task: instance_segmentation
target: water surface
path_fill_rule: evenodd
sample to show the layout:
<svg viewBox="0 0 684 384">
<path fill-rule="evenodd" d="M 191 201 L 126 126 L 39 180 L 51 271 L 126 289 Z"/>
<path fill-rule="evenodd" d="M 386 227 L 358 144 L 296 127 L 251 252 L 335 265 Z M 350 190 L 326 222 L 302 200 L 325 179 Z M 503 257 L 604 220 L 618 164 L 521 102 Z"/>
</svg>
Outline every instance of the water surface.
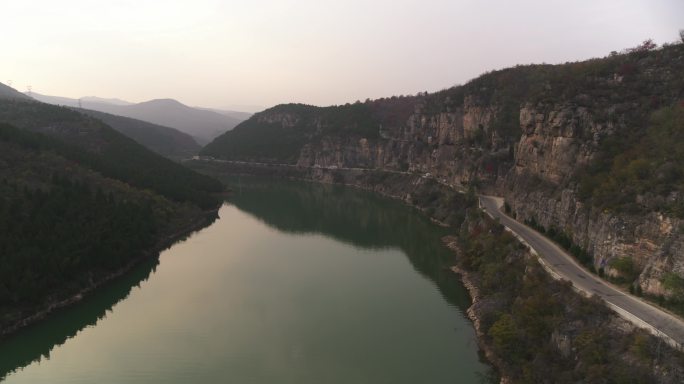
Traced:
<svg viewBox="0 0 684 384">
<path fill-rule="evenodd" d="M 218 221 L 162 253 L 158 261 L 146 262 L 129 274 L 95 293 L 82 303 L 61 312 L 0 344 L 0 375 L 8 383 L 475 383 L 491 373 L 488 366 L 480 361 L 472 325 L 463 314 L 470 301 L 458 278 L 447 269 L 453 257 L 438 241 L 444 232 L 408 207 L 356 190 L 302 183 L 267 182 L 241 178 L 235 196 L 221 208 Z"/>
</svg>

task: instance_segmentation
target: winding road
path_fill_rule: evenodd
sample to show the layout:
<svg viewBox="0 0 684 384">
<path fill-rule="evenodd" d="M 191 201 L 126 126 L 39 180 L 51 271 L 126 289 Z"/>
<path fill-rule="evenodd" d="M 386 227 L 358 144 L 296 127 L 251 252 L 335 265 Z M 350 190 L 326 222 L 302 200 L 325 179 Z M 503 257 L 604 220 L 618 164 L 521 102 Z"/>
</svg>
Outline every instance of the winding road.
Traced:
<svg viewBox="0 0 684 384">
<path fill-rule="evenodd" d="M 660 337 L 674 347 L 681 349 L 684 344 L 684 322 L 678 318 L 658 308 L 620 290 L 611 284 L 597 277 L 579 265 L 574 258 L 552 241 L 534 230 L 504 214 L 501 210 L 503 199 L 489 196 L 480 196 L 481 207 L 491 216 L 497 219 L 535 252 L 540 258 L 541 263 L 554 277 L 569 280 L 577 290 L 589 295 L 598 295 L 614 310 L 620 315 L 637 326 L 648 330 L 655 335 Z"/>
</svg>

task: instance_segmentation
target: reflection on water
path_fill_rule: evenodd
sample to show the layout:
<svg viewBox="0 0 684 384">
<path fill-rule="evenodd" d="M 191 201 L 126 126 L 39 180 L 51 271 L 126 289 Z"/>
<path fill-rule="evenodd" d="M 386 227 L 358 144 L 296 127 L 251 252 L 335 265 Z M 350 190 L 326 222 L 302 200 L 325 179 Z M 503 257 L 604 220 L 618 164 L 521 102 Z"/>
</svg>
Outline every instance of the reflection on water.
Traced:
<svg viewBox="0 0 684 384">
<path fill-rule="evenodd" d="M 470 298 L 460 282 L 448 267 L 453 264 L 453 254 L 440 241 L 449 231 L 436 225 L 412 209 L 401 207 L 399 202 L 379 197 L 372 193 L 341 186 L 289 181 L 276 181 L 246 177 L 222 179 L 236 192 L 229 201 L 241 210 L 250 214 L 272 227 L 288 233 L 318 233 L 361 248 L 378 249 L 389 247 L 398 247 L 407 255 L 414 268 L 423 275 L 433 280 L 448 301 L 459 308 L 466 309 L 470 304 Z"/>
<path fill-rule="evenodd" d="M 158 259 L 150 259 L 145 261 L 128 273 L 94 292 L 78 304 L 57 312 L 46 320 L 22 330 L 16 334 L 0 342 L 0 380 L 13 371 L 41 358 L 49 358 L 51 349 L 60 345 L 86 327 L 95 326 L 99 320 L 105 317 L 115 304 L 127 297 L 133 288 L 138 286 L 149 277 L 159 263 Z"/>
<path fill-rule="evenodd" d="M 236 193 L 220 211 L 220 220 L 161 254 L 160 261 L 149 261 L 74 306 L 0 343 L 0 375 L 10 383 L 184 383 L 188 382 L 219 383 L 357 383 L 476 382 L 491 370 L 479 360 L 472 326 L 462 313 L 470 301 L 458 278 L 447 269 L 453 256 L 439 242 L 444 231 L 408 207 L 356 190 L 307 183 L 277 182 L 243 178 L 234 181 Z"/>
</svg>

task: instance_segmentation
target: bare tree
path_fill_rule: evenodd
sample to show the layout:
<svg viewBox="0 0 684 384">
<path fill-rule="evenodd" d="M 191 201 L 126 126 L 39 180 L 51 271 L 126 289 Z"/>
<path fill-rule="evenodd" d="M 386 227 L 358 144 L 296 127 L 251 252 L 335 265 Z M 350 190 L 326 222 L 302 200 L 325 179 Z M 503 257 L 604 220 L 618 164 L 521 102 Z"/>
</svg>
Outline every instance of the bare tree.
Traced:
<svg viewBox="0 0 684 384">
<path fill-rule="evenodd" d="M 651 39 L 648 39 L 644 41 L 639 45 L 635 47 L 626 49 L 624 52 L 628 53 L 641 52 L 647 52 L 657 48 L 657 44 Z"/>
<path fill-rule="evenodd" d="M 679 35 L 682 42 L 684 43 L 684 29 L 680 29 L 679 31 Z"/>
</svg>

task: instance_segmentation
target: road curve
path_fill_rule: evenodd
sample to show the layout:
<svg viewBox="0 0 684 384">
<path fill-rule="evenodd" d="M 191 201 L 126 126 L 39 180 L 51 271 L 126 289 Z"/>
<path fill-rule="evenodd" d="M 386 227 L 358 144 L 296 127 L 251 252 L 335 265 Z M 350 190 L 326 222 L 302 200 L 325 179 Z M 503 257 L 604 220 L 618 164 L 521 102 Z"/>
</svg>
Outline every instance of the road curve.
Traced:
<svg viewBox="0 0 684 384">
<path fill-rule="evenodd" d="M 500 223 L 504 225 L 521 238 L 537 253 L 544 263 L 548 267 L 561 278 L 570 281 L 576 289 L 589 294 L 595 294 L 602 298 L 605 302 L 619 314 L 639 327 L 645 328 L 666 341 L 671 345 L 680 349 L 684 344 L 684 322 L 678 318 L 616 288 L 608 282 L 602 280 L 579 265 L 574 258 L 549 239 L 527 226 L 522 224 L 506 215 L 500 210 L 503 199 L 489 196 L 480 196 L 480 202 L 483 209 L 491 216 L 499 219 Z"/>
</svg>

